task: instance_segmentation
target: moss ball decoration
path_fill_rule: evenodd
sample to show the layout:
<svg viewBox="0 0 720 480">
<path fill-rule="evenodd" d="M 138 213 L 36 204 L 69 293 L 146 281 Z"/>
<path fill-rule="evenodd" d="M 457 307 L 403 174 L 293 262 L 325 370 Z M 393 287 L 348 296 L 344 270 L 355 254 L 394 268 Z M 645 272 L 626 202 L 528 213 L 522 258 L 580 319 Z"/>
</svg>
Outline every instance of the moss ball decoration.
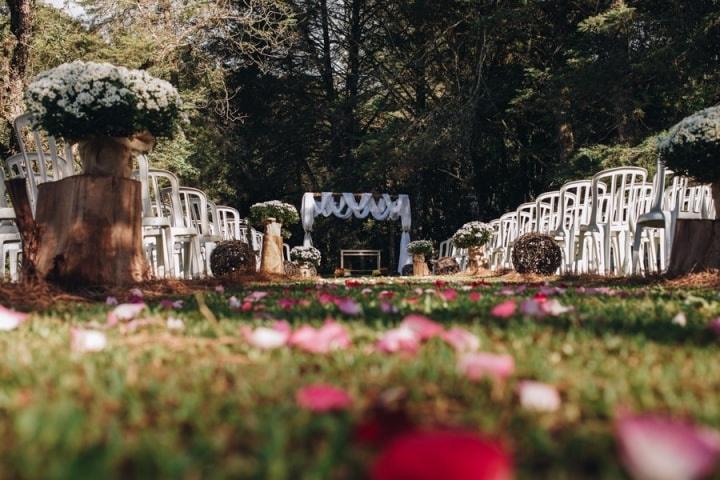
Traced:
<svg viewBox="0 0 720 480">
<path fill-rule="evenodd" d="M 442 257 L 437 260 L 434 265 L 434 274 L 439 275 L 450 275 L 454 274 L 459 273 L 460 267 L 457 261 L 453 257 L 445 256 L 447 257 Z"/>
<path fill-rule="evenodd" d="M 284 274 L 290 277 L 295 277 L 300 275 L 300 271 L 299 266 L 294 262 L 285 260 L 283 265 L 284 265 Z"/>
<path fill-rule="evenodd" d="M 211 253 L 210 264 L 213 275 L 217 277 L 221 277 L 236 274 L 242 274 L 255 273 L 256 269 L 256 259 L 255 254 L 247 243 L 240 241 L 224 241 L 219 243 Z"/>
<path fill-rule="evenodd" d="M 548 235 L 536 233 L 529 233 L 520 237 L 516 242 L 513 248 L 512 255 L 513 266 L 518 273 L 533 273 L 547 275 L 551 275 L 561 266 L 562 256 L 561 250 L 557 243 Z"/>
<path fill-rule="evenodd" d="M 658 145 L 659 152 L 666 165 L 677 174 L 691 176 L 697 181 L 710 183 L 720 181 L 720 106 L 714 106 L 695 113 L 685 118 L 671 128 L 667 136 L 660 141 Z"/>
</svg>

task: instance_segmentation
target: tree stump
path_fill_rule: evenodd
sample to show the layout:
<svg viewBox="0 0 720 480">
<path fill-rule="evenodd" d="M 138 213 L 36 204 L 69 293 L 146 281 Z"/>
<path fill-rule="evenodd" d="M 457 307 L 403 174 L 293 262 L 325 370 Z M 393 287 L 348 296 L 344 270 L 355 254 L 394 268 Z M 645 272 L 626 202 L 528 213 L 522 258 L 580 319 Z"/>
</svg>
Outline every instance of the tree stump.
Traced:
<svg viewBox="0 0 720 480">
<path fill-rule="evenodd" d="M 126 178 L 106 176 L 78 175 L 39 185 L 35 219 L 40 237 L 36 261 L 37 270 L 40 276 L 59 284 L 112 285 L 122 285 L 149 279 L 150 271 L 143 248 L 141 190 L 140 182 Z"/>
<path fill-rule="evenodd" d="M 283 239 L 281 235 L 282 228 L 282 224 L 276 222 L 274 218 L 271 218 L 266 221 L 265 231 L 262 244 L 260 272 L 273 275 L 283 275 L 285 270 L 284 268 L 283 249 Z"/>
<path fill-rule="evenodd" d="M 668 271 L 669 276 L 677 276 L 690 273 L 700 272 L 711 269 L 720 269 L 720 220 L 697 220 L 679 219 L 677 222 Z"/>
</svg>

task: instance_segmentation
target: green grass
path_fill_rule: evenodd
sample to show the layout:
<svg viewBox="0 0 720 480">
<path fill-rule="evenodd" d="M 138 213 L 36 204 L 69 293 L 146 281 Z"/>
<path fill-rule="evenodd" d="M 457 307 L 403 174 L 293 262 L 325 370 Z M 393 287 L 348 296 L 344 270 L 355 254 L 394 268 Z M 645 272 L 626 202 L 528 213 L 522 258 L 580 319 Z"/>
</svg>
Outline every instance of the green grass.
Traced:
<svg viewBox="0 0 720 480">
<path fill-rule="evenodd" d="M 536 479 L 624 478 L 612 434 L 612 419 L 619 409 L 670 413 L 720 430 L 720 341 L 706 329 L 707 321 L 720 315 L 720 304 L 716 291 L 667 290 L 660 287 L 627 287 L 617 296 L 578 294 L 571 288 L 557 297 L 563 304 L 573 305 L 577 311 L 555 318 L 531 319 L 518 315 L 507 320 L 490 317 L 489 310 L 501 300 L 531 298 L 536 288 L 511 296 L 499 295 L 500 285 L 471 287 L 484 295 L 475 302 L 457 285 L 458 299 L 448 303 L 434 293 L 415 293 L 416 285 L 392 283 L 331 290 L 335 295 L 350 295 L 362 302 L 364 314 L 351 318 L 317 302 L 315 284 L 238 287 L 222 295 L 205 291 L 204 300 L 218 320 L 216 324 L 198 311 L 196 298 L 185 296 L 185 308 L 171 315 L 185 319 L 186 329 L 180 333 L 167 331 L 163 322 L 169 313 L 152 300 L 149 316 L 159 322 L 132 332 L 108 331 L 109 346 L 102 352 L 79 354 L 70 351 L 70 328 L 104 322 L 109 308 L 102 304 L 62 304 L 35 314 L 15 331 L 0 332 L 0 478 L 262 478 L 284 479 L 363 478 L 376 450 L 357 441 L 353 429 L 376 409 L 382 392 L 401 386 L 402 398 L 392 410 L 421 426 L 462 427 L 502 438 L 513 452 L 519 478 Z M 421 312 L 444 324 L 464 326 L 481 338 L 481 351 L 512 354 L 517 371 L 506 384 L 471 383 L 456 371 L 456 354 L 437 338 L 429 341 L 414 358 L 370 352 L 377 336 L 411 312 Z M 319 325 L 329 315 L 343 322 L 351 332 L 354 347 L 326 355 L 312 355 L 287 348 L 262 352 L 249 346 L 238 333 L 241 324 L 264 325 L 276 319 Z M 322 381 L 347 389 L 356 401 L 349 412 L 319 415 L 298 409 L 293 398 L 299 386 Z M 535 379 L 557 385 L 564 403 L 558 412 L 538 414 L 522 410 L 513 390 L 518 379 Z M 254 290 L 269 290 L 261 311 L 237 312 L 229 309 L 227 299 L 234 294 L 240 298 Z M 381 313 L 377 293 L 385 289 L 394 291 L 398 313 Z M 279 298 L 293 298 L 302 302 L 287 311 L 276 304 Z M 689 320 L 684 327 L 672 323 L 672 318 L 682 310 Z M 421 288 L 435 289 L 430 282 Z"/>
</svg>

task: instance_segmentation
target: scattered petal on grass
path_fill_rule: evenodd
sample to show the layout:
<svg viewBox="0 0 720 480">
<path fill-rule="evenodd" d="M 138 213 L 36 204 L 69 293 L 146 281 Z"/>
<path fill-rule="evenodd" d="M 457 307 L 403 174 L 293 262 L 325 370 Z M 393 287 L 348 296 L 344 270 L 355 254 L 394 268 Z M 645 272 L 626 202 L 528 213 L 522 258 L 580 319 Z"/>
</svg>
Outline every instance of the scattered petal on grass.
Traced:
<svg viewBox="0 0 720 480">
<path fill-rule="evenodd" d="M 332 320 L 327 320 L 323 326 L 318 329 L 305 325 L 296 330 L 291 336 L 289 343 L 293 346 L 305 351 L 312 353 L 327 353 L 336 350 L 347 349 L 351 344 L 350 335 L 344 326 Z"/>
<path fill-rule="evenodd" d="M 384 353 L 404 353 L 413 354 L 417 352 L 420 346 L 420 339 L 414 331 L 406 327 L 400 327 L 398 328 L 389 330 L 385 332 L 376 344 L 377 349 Z"/>
<path fill-rule="evenodd" d="M 481 437 L 474 432 L 452 431 L 417 431 L 402 435 L 388 445 L 386 449 L 380 453 L 372 468 L 371 475 L 372 480 L 497 480 L 509 480 L 513 477 L 511 457 L 499 442 Z"/>
<path fill-rule="evenodd" d="M 550 412 L 558 410 L 561 404 L 561 399 L 557 390 L 554 386 L 539 382 L 533 381 L 520 381 L 517 388 L 521 406 L 528 410 L 546 412 Z"/>
<path fill-rule="evenodd" d="M 350 407 L 352 403 L 352 397 L 345 391 L 332 385 L 322 384 L 316 384 L 301 388 L 296 393 L 296 400 L 298 405 L 302 408 L 318 413 L 333 411 L 344 410 Z"/>
<path fill-rule="evenodd" d="M 246 302 L 256 302 L 261 300 L 267 296 L 268 296 L 268 292 L 262 291 L 253 291 L 253 292 L 246 296 L 243 301 Z"/>
<path fill-rule="evenodd" d="M 294 308 L 297 304 L 297 302 L 295 299 L 287 298 L 282 298 L 277 301 L 278 306 L 283 309 L 286 310 L 290 310 Z M 245 302 L 245 304 L 251 304 L 251 302 Z"/>
<path fill-rule="evenodd" d="M 457 299 L 458 295 L 458 294 L 457 290 L 450 288 L 444 290 L 440 292 L 440 295 L 444 300 L 449 301 L 453 301 Z"/>
<path fill-rule="evenodd" d="M 163 309 L 170 310 L 178 310 L 183 308 L 184 304 L 183 300 L 178 300 L 165 299 L 161 300 L 160 305 Z"/>
<path fill-rule="evenodd" d="M 216 293 L 220 294 L 224 294 L 225 290 L 225 287 L 222 285 L 217 285 L 214 290 L 215 290 Z"/>
<path fill-rule="evenodd" d="M 496 354 L 481 352 L 483 353 L 466 353 L 459 358 L 458 363 L 458 367 L 459 371 L 472 381 L 479 381 L 487 377 L 494 379 L 504 380 L 512 374 L 515 366 L 513 357 L 505 354 Z"/>
<path fill-rule="evenodd" d="M 118 305 L 111 311 L 108 313 L 107 320 L 108 325 L 114 326 L 120 322 L 132 320 L 145 310 L 146 306 L 144 303 L 128 303 Z"/>
<path fill-rule="evenodd" d="M 185 329 L 185 324 L 183 320 L 178 318 L 170 317 L 166 319 L 166 326 L 168 330 L 176 331 L 180 331 Z"/>
<path fill-rule="evenodd" d="M 380 309 L 383 313 L 396 313 L 400 310 L 397 306 L 392 303 L 388 301 L 381 301 L 379 305 Z"/>
<path fill-rule="evenodd" d="M 633 477 L 638 480 L 691 480 L 703 478 L 711 473 L 720 456 L 720 436 L 717 432 L 682 421 L 671 418 L 647 414 L 649 415 L 623 415 L 615 422 L 615 434 L 620 450 L 622 461 Z"/>
<path fill-rule="evenodd" d="M 347 297 L 335 299 L 335 304 L 341 313 L 350 316 L 354 316 L 358 315 L 362 313 L 362 306 L 357 302 L 351 298 Z"/>
<path fill-rule="evenodd" d="M 674 316 L 672 320 L 672 324 L 677 325 L 683 327 L 687 326 L 687 317 L 685 313 L 681 311 Z"/>
<path fill-rule="evenodd" d="M 479 301 L 482 297 L 482 294 L 479 292 L 473 291 L 468 294 L 468 296 L 469 300 L 475 302 Z"/>
<path fill-rule="evenodd" d="M 78 353 L 97 352 L 104 350 L 107 345 L 107 339 L 105 334 L 102 331 L 72 328 L 70 333 L 71 339 L 71 350 Z"/>
<path fill-rule="evenodd" d="M 514 315 L 517 308 L 516 302 L 512 300 L 508 300 L 501 303 L 492 308 L 491 312 L 490 312 L 492 316 L 500 318 L 508 318 Z"/>
<path fill-rule="evenodd" d="M 470 352 L 475 351 L 479 348 L 480 344 L 478 337 L 466 330 L 458 327 L 454 327 L 449 330 L 442 333 L 442 339 L 459 352 Z"/>
<path fill-rule="evenodd" d="M 242 306 L 242 302 L 239 301 L 235 296 L 231 296 L 228 300 L 228 304 L 231 309 L 235 310 L 239 310 Z"/>
<path fill-rule="evenodd" d="M 108 296 L 106 299 L 106 305 L 111 306 L 115 306 L 119 303 L 116 297 L 112 296 Z"/>
<path fill-rule="evenodd" d="M 16 329 L 29 315 L 24 313 L 15 311 L 4 307 L 5 306 L 0 306 L 0 331 L 8 331 Z"/>
<path fill-rule="evenodd" d="M 248 343 L 257 348 L 268 350 L 279 348 L 287 344 L 291 335 L 289 328 L 285 322 L 277 322 L 272 328 L 264 327 L 259 327 L 254 330 L 247 326 L 241 326 L 241 333 Z"/>
<path fill-rule="evenodd" d="M 142 303 L 144 298 L 144 295 L 142 291 L 138 288 L 134 288 L 130 290 L 130 302 L 133 303 Z"/>
<path fill-rule="evenodd" d="M 544 316 L 545 312 L 543 308 L 541 303 L 535 299 L 527 299 L 521 303 L 520 308 L 521 313 L 527 316 L 539 318 Z"/>
<path fill-rule="evenodd" d="M 719 337 L 720 337 L 720 317 L 710 321 L 708 325 L 709 330 Z"/>
<path fill-rule="evenodd" d="M 557 299 L 550 299 L 545 301 L 540 304 L 543 311 L 545 313 L 552 316 L 559 316 L 570 312 L 574 310 L 574 307 L 562 305 Z"/>
<path fill-rule="evenodd" d="M 413 331 L 420 340 L 426 340 L 442 333 L 444 329 L 439 323 L 435 322 L 429 318 L 422 315 L 414 314 L 410 314 L 405 317 L 400 324 L 400 328 L 405 328 Z"/>
</svg>

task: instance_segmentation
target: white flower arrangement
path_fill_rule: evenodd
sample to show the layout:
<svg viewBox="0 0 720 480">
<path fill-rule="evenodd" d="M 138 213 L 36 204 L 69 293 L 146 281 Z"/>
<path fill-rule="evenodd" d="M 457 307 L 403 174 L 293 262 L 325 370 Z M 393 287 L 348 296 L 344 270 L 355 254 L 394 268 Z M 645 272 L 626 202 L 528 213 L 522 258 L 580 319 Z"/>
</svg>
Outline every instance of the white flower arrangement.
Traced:
<svg viewBox="0 0 720 480">
<path fill-rule="evenodd" d="M 129 137 L 137 133 L 147 131 L 156 136 L 168 136 L 173 133 L 179 120 L 181 101 L 177 91 L 169 82 L 154 77 L 142 70 L 134 70 L 105 63 L 74 61 L 40 73 L 28 86 L 24 98 L 27 109 L 33 116 L 36 123 L 44 128 L 49 134 L 70 139 L 82 139 L 94 135 L 103 135 L 113 137 Z"/>
<path fill-rule="evenodd" d="M 454 244 L 459 248 L 466 248 L 485 245 L 490 240 L 491 236 L 491 228 L 485 223 L 478 221 L 473 221 L 465 224 L 459 229 L 455 233 L 452 238 Z"/>
<path fill-rule="evenodd" d="M 310 247 L 298 246 L 292 248 L 290 252 L 290 256 L 291 260 L 299 264 L 307 264 L 315 266 L 317 268 L 321 261 L 321 254 L 319 250 L 314 247 Z"/>
<path fill-rule="evenodd" d="M 260 225 L 268 218 L 274 218 L 280 223 L 285 225 L 299 222 L 299 215 L 297 210 L 293 205 L 275 200 L 253 204 L 250 208 L 250 219 L 253 224 Z"/>
<path fill-rule="evenodd" d="M 407 249 L 408 253 L 412 254 L 416 254 L 431 255 L 433 252 L 433 245 L 431 241 L 427 240 L 419 240 L 415 241 L 411 241 L 408 245 Z"/>
</svg>

